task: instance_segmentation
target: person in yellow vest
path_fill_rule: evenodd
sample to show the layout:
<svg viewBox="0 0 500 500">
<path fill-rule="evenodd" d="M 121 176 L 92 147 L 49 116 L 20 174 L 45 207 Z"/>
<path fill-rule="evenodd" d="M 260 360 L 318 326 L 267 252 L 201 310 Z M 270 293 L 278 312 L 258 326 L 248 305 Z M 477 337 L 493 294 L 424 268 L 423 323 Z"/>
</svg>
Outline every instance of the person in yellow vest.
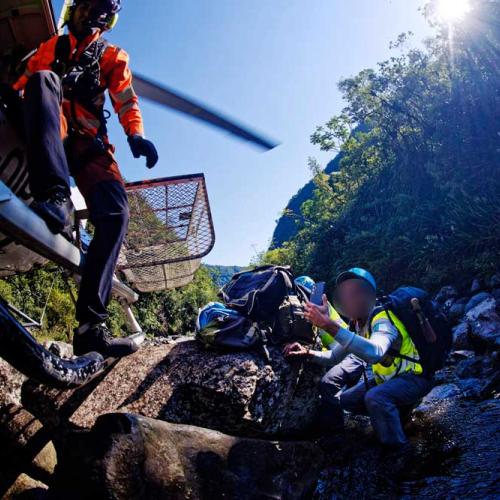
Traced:
<svg viewBox="0 0 500 500">
<path fill-rule="evenodd" d="M 295 343 L 286 347 L 285 354 L 290 357 L 306 357 L 313 362 L 327 366 L 338 365 L 349 354 L 354 354 L 372 367 L 370 376 L 362 377 L 356 385 L 345 390 L 336 390 L 341 385 L 348 385 L 348 376 L 340 378 L 333 383 L 331 391 L 322 390 L 321 395 L 331 410 L 330 427 L 343 428 L 343 409 L 353 413 L 369 415 L 375 432 L 380 442 L 384 445 L 398 449 L 405 449 L 408 445 L 408 440 L 403 430 L 400 414 L 414 405 L 433 388 L 433 380 L 424 376 L 422 367 L 418 362 L 418 352 L 402 322 L 390 311 L 376 310 L 376 284 L 372 275 L 366 270 L 359 268 L 353 268 L 340 274 L 336 280 L 336 297 L 335 304 L 339 306 L 340 312 L 355 324 L 356 334 L 330 318 L 327 297 L 323 296 L 323 306 L 308 303 L 306 307 L 306 317 L 314 325 L 330 334 L 343 349 L 324 352 L 309 350 Z M 410 361 L 394 355 L 399 353 L 415 361 Z"/>
</svg>

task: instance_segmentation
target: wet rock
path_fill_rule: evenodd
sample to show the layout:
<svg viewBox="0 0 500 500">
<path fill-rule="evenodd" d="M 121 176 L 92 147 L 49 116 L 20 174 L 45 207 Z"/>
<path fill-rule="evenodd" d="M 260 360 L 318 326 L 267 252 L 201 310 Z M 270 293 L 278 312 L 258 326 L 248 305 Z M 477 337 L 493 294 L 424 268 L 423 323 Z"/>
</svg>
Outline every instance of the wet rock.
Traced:
<svg viewBox="0 0 500 500">
<path fill-rule="evenodd" d="M 471 350 L 455 350 L 450 353 L 450 358 L 451 360 L 456 362 L 461 361 L 465 359 L 469 359 L 474 357 L 475 356 L 475 352 Z"/>
<path fill-rule="evenodd" d="M 449 319 L 453 322 L 455 322 L 462 318 L 465 312 L 465 306 L 463 303 L 459 303 L 455 302 L 449 309 L 447 313 Z"/>
<path fill-rule="evenodd" d="M 19 405 L 21 400 L 21 387 L 26 380 L 25 376 L 10 366 L 7 362 L 0 358 L 0 407 L 11 404 L 15 404 Z"/>
<path fill-rule="evenodd" d="M 489 288 L 494 289 L 500 289 L 500 273 L 495 273 L 493 276 L 492 275 L 488 281 L 488 284 Z"/>
<path fill-rule="evenodd" d="M 447 300 L 451 299 L 455 299 L 458 297 L 458 293 L 457 289 L 453 286 L 445 286 L 440 289 L 435 298 L 436 301 L 440 304 L 444 304 Z"/>
<path fill-rule="evenodd" d="M 471 377 L 473 378 L 458 379 L 456 383 L 459 387 L 461 391 L 461 395 L 463 398 L 476 399 L 481 399 L 482 390 L 484 385 L 484 381 L 480 378 Z"/>
<path fill-rule="evenodd" d="M 456 376 L 462 379 L 473 378 L 477 378 L 481 376 L 483 372 L 484 364 L 484 360 L 482 356 L 478 356 L 473 358 L 464 360 L 459 363 L 456 368 Z"/>
<path fill-rule="evenodd" d="M 66 421 L 83 428 L 90 428 L 100 414 L 112 412 L 128 412 L 172 422 L 202 426 L 233 434 L 251 436 L 294 435 L 308 427 L 312 423 L 318 404 L 318 383 L 324 370 L 314 365 L 298 363 L 291 364 L 284 359 L 279 348 L 270 348 L 271 360 L 269 365 L 260 352 L 247 352 L 222 354 L 205 351 L 195 340 L 175 344 L 143 347 L 138 352 L 119 361 L 103 378 L 79 390 L 61 391 L 38 385 L 31 381 L 24 386 L 23 401 L 26 407 L 45 423 L 56 426 Z"/>
<path fill-rule="evenodd" d="M 479 292 L 484 288 L 482 280 L 478 278 L 474 279 L 471 285 L 470 292 L 472 294 L 476 294 Z"/>
<path fill-rule="evenodd" d="M 500 347 L 500 317 L 497 311 L 495 298 L 490 297 L 482 301 L 475 307 L 469 310 L 466 315 L 466 319 L 469 323 L 471 328 L 471 336 L 491 348 L 496 349 Z"/>
<path fill-rule="evenodd" d="M 420 414 L 428 412 L 433 406 L 433 405 L 442 400 L 446 399 L 455 398 L 461 395 L 461 391 L 459 386 L 453 383 L 448 384 L 435 386 L 423 399 L 420 405 L 415 409 L 415 413 Z"/>
<path fill-rule="evenodd" d="M 466 322 L 461 323 L 452 330 L 453 336 L 453 349 L 460 350 L 466 350 L 470 349 L 470 341 L 469 337 L 470 329 L 470 323 Z"/>
<path fill-rule="evenodd" d="M 465 312 L 467 313 L 472 309 L 474 308 L 482 302 L 490 298 L 492 298 L 491 294 L 490 294 L 486 292 L 482 292 L 473 296 L 467 303 L 465 307 Z"/>
<path fill-rule="evenodd" d="M 57 456 L 54 446 L 50 440 L 50 435 L 46 433 L 41 423 L 23 408 L 15 405 L 11 405 L 0 410 L 0 441 L 2 445 L 0 449 L 0 463 L 2 463 L 2 472 L 0 482 L 0 487 L 5 491 L 6 486 L 11 486 L 22 472 L 37 480 L 47 483 L 53 474 L 57 463 Z"/>
<path fill-rule="evenodd" d="M 278 442 L 234 437 L 215 431 L 198 427 L 174 424 L 132 415 L 115 413 L 100 417 L 91 431 L 74 435 L 74 442 L 69 444 L 73 454 L 67 458 L 64 469 L 60 471 L 61 478 L 58 489 L 59 496 L 71 495 L 71 498 L 156 499 L 164 498 L 169 500 L 194 499 L 207 500 L 219 498 L 246 500 L 261 498 L 282 498 L 293 499 L 310 498 L 323 463 L 322 451 L 310 442 Z"/>
<path fill-rule="evenodd" d="M 455 299 L 449 299 L 444 302 L 441 307 L 444 313 L 448 315 L 449 315 L 449 311 L 450 311 L 455 302 Z"/>
<path fill-rule="evenodd" d="M 2 500 L 42 500 L 49 499 L 48 490 L 48 486 L 38 481 L 37 481 L 25 474 L 21 474 L 2 497 Z"/>
</svg>

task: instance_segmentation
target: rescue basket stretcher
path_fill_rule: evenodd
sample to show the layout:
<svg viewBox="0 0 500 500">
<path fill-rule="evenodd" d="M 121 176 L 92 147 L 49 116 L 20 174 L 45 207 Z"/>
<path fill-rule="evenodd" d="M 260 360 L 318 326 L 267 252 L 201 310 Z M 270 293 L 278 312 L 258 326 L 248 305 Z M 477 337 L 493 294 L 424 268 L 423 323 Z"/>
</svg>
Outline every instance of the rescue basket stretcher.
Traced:
<svg viewBox="0 0 500 500">
<path fill-rule="evenodd" d="M 201 259 L 211 251 L 216 241 L 204 175 L 199 173 L 190 175 L 165 178 L 129 183 L 126 186 L 130 209 L 130 219 L 128 233 L 120 254 L 116 270 L 123 274 L 129 284 L 140 292 L 151 292 L 183 286 L 192 281 L 194 274 L 201 264 Z"/>
</svg>

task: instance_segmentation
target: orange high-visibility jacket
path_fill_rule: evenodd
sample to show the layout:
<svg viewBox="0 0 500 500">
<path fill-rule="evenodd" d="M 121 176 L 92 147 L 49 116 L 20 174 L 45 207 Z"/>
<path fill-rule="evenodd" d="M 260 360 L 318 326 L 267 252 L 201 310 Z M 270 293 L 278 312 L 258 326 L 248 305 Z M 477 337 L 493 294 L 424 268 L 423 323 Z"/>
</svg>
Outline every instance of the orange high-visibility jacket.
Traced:
<svg viewBox="0 0 500 500">
<path fill-rule="evenodd" d="M 108 89 L 114 109 L 127 135 L 139 134 L 144 136 L 143 122 L 136 95 L 132 85 L 132 76 L 129 66 L 129 58 L 127 53 L 122 49 L 108 43 L 100 60 L 100 80 L 102 88 Z M 94 136 L 98 133 L 100 123 L 99 119 L 77 102 L 73 103 L 63 98 L 62 109 L 62 134 L 64 138 L 67 126 L 66 119 L 73 128 L 87 134 Z M 55 35 L 47 41 L 41 44 L 37 51 L 29 60 L 24 73 L 14 85 L 15 90 L 23 90 L 28 80 L 36 71 L 51 70 L 55 58 L 56 47 L 59 36 Z M 70 52 L 77 61 L 83 51 L 102 34 L 98 31 L 78 42 L 75 36 L 69 33 L 70 47 Z M 95 98 L 94 103 L 99 109 L 103 107 L 105 99 L 104 91 Z"/>
</svg>

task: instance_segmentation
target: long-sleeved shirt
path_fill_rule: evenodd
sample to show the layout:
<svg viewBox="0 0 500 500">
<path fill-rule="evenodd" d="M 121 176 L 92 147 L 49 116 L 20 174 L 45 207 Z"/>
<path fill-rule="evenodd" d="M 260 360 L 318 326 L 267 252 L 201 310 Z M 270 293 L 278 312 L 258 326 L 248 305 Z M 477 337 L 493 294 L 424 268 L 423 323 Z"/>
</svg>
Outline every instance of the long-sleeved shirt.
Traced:
<svg viewBox="0 0 500 500">
<path fill-rule="evenodd" d="M 310 351 L 311 360 L 316 363 L 324 366 L 331 367 L 341 362 L 349 353 L 353 353 L 365 361 L 370 364 L 375 364 L 381 361 L 387 354 L 392 345 L 397 341 L 399 334 L 397 329 L 388 318 L 379 318 L 372 325 L 372 332 L 368 339 L 369 332 L 369 325 L 366 323 L 355 333 L 343 327 L 338 332 L 335 336 L 335 342 L 331 344 L 329 351 Z"/>
</svg>

